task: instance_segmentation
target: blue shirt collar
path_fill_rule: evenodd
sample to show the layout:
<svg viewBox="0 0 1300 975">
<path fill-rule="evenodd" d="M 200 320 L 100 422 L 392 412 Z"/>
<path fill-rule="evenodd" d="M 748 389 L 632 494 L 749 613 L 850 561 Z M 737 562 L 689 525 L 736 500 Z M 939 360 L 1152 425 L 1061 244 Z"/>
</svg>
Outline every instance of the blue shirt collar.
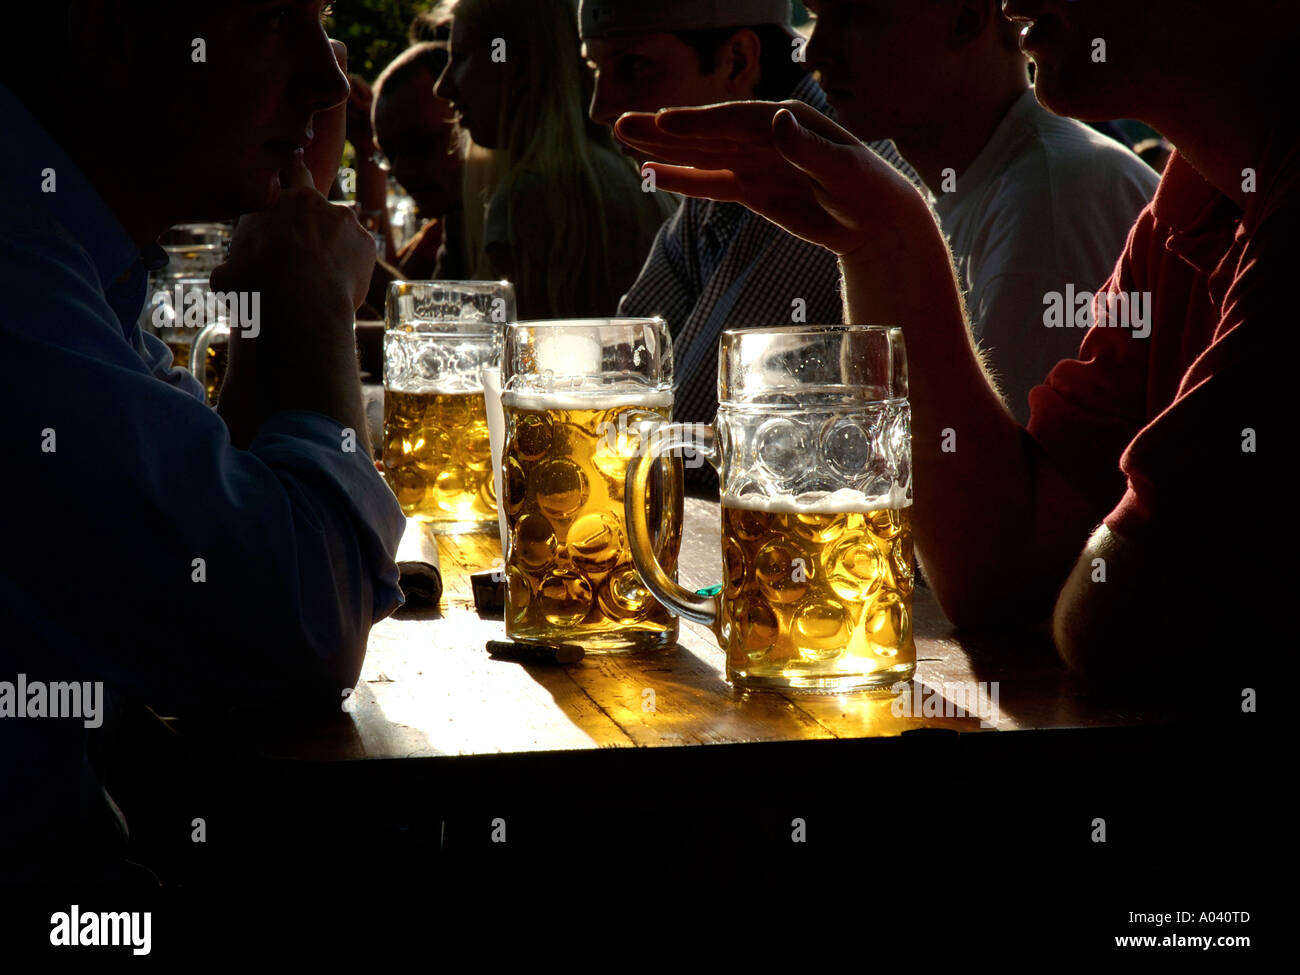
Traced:
<svg viewBox="0 0 1300 975">
<path fill-rule="evenodd" d="M 143 249 L 136 246 L 112 210 L 60 146 L 10 90 L 0 84 L 0 126 L 7 136 L 0 151 L 0 182 L 6 183 L 10 192 L 28 198 L 44 210 L 84 248 L 94 263 L 107 298 L 121 320 L 128 339 L 144 302 L 147 272 L 163 268 L 167 262 L 166 252 L 154 242 Z M 43 191 L 48 169 L 53 171 L 54 192 Z"/>
</svg>

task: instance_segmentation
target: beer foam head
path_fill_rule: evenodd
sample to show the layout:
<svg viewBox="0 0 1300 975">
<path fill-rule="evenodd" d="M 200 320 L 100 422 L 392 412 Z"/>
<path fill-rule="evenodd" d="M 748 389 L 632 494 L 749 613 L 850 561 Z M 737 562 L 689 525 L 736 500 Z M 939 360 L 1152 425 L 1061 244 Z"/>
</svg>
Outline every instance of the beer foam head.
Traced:
<svg viewBox="0 0 1300 975">
<path fill-rule="evenodd" d="M 554 334 L 539 334 L 534 345 L 535 367 L 538 372 L 549 372 L 559 375 L 596 375 L 602 371 L 602 347 L 600 341 L 592 335 L 561 330 Z"/>
<path fill-rule="evenodd" d="M 723 502 L 727 507 L 776 513 L 816 514 L 865 513 L 880 510 L 905 508 L 912 504 L 898 485 L 894 485 L 889 493 L 881 495 L 868 495 L 856 490 L 846 488 L 831 492 L 811 492 L 799 495 L 781 494 L 764 495 L 748 494 L 739 497 L 731 494 L 724 495 Z"/>
<path fill-rule="evenodd" d="M 558 390 L 554 392 L 528 391 L 504 391 L 501 395 L 502 405 L 515 409 L 541 411 L 553 409 L 570 410 L 605 410 L 623 407 L 671 408 L 673 400 L 671 391 L 654 389 L 638 385 L 625 385 L 614 387 L 596 387 L 589 390 Z"/>
</svg>

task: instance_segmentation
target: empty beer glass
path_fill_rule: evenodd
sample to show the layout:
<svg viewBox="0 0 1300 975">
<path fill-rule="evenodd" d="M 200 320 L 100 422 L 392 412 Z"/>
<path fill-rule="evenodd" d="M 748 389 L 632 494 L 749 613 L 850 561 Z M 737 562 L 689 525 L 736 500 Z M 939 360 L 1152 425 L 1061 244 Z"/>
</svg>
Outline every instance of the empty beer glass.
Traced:
<svg viewBox="0 0 1300 975">
<path fill-rule="evenodd" d="M 647 587 L 674 613 L 711 627 L 727 656 L 727 678 L 738 688 L 836 693 L 880 687 L 911 678 L 915 665 L 911 607 L 913 587 L 912 488 L 907 368 L 902 333 L 896 328 L 849 326 L 797 326 L 726 331 L 720 339 L 719 408 L 715 426 L 680 424 L 660 428 L 627 476 L 626 509 L 634 561 Z M 723 584 L 715 595 L 694 594 L 677 585 L 655 557 L 653 538 L 644 518 L 646 493 L 660 456 L 683 447 L 695 448 L 718 469 L 720 475 Z"/>
<path fill-rule="evenodd" d="M 629 551 L 624 513 L 626 469 L 653 430 L 670 419 L 672 400 L 672 349 L 664 321 L 656 318 L 518 323 L 507 328 L 501 371 L 505 434 L 502 479 L 507 518 L 505 627 L 509 638 L 525 641 L 578 643 L 592 653 L 620 653 L 674 646 L 678 622 L 640 582 Z M 674 575 L 681 540 L 682 472 L 680 459 L 672 456 L 647 467 L 640 520 L 649 546 L 667 574 Z"/>
<path fill-rule="evenodd" d="M 384 347 L 384 407 L 383 464 L 385 477 L 407 515 L 429 523 L 432 531 L 443 534 L 495 530 L 497 511 L 488 427 L 480 369 L 499 363 L 503 328 L 515 318 L 515 292 L 510 282 L 392 282 L 387 296 Z"/>
</svg>

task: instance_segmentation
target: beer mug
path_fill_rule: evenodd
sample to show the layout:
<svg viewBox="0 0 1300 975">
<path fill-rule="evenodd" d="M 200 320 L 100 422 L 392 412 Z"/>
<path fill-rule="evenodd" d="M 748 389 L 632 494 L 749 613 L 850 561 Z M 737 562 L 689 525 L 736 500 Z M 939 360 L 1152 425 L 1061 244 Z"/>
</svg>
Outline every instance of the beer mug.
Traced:
<svg viewBox="0 0 1300 975">
<path fill-rule="evenodd" d="M 889 686 L 912 676 L 915 665 L 911 607 L 913 564 L 910 416 L 905 352 L 901 329 L 852 326 L 799 326 L 731 330 L 720 338 L 719 409 L 715 425 L 677 424 L 659 429 L 628 474 L 626 508 L 633 558 L 645 585 L 675 614 L 709 626 L 727 654 L 727 677 L 737 688 L 836 693 Z M 660 565 L 644 515 L 648 486 L 659 457 L 683 446 L 697 450 L 720 474 L 723 586 L 695 594 L 674 583 L 670 566 Z"/>
<path fill-rule="evenodd" d="M 172 350 L 174 366 L 187 369 L 205 386 L 208 402 L 215 405 L 229 361 L 229 327 L 232 296 L 212 292 L 207 275 L 181 275 L 173 277 L 162 276 L 154 280 L 151 297 L 142 314 L 144 324 Z M 239 306 L 240 296 L 233 296 L 235 314 L 250 314 L 246 297 L 244 306 Z"/>
<path fill-rule="evenodd" d="M 640 582 L 628 545 L 623 503 L 627 468 L 651 430 L 670 420 L 672 401 L 672 348 L 665 323 L 659 319 L 609 319 L 521 323 L 507 327 L 501 369 L 505 437 L 502 476 L 507 531 L 505 624 L 507 637 L 522 641 L 575 643 L 594 653 L 625 653 L 675 645 L 679 623 Z M 680 458 L 670 456 L 647 468 L 643 488 L 642 531 L 667 574 L 675 575 L 682 525 L 682 468 Z"/>
<path fill-rule="evenodd" d="M 229 223 L 217 222 L 174 225 L 160 236 L 159 241 L 170 260 L 162 276 L 173 278 L 184 276 L 206 276 L 225 260 L 233 229 Z"/>
<path fill-rule="evenodd" d="M 492 530 L 497 523 L 497 508 L 484 394 L 479 374 L 481 368 L 499 363 L 503 328 L 515 318 L 515 295 L 510 282 L 392 282 L 387 296 L 384 346 L 383 473 L 406 515 L 428 523 L 434 532 L 444 534 Z"/>
<path fill-rule="evenodd" d="M 204 385 L 209 405 L 215 406 L 218 401 L 222 382 L 229 363 L 230 339 L 230 328 L 229 319 L 219 313 L 216 321 L 201 329 L 192 344 L 187 365 L 190 372 Z"/>
</svg>

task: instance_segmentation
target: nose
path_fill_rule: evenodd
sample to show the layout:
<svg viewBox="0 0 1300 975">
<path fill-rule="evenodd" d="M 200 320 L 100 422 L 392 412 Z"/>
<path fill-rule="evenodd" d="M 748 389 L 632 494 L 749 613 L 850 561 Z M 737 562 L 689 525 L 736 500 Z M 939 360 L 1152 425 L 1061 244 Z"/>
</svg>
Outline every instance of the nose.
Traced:
<svg viewBox="0 0 1300 975">
<path fill-rule="evenodd" d="M 308 106 L 313 113 L 337 106 L 348 97 L 350 89 L 346 74 L 347 48 L 342 42 L 329 40 L 321 31 L 321 42 L 313 45 L 310 54 L 310 64 L 306 66 L 302 76 Z"/>
<path fill-rule="evenodd" d="M 448 103 L 454 103 L 459 92 L 454 80 L 451 62 L 447 62 L 435 83 L 433 91 L 436 97 Z"/>
<path fill-rule="evenodd" d="M 803 52 L 808 71 L 825 71 L 830 66 L 831 60 L 830 55 L 827 49 L 830 37 L 829 33 L 814 28 L 809 39 L 804 46 Z"/>
<path fill-rule="evenodd" d="M 1003 16 L 1012 21 L 1027 21 L 1035 19 L 1042 15 L 1044 4 L 1039 0 L 1001 0 L 1001 5 Z"/>
</svg>

